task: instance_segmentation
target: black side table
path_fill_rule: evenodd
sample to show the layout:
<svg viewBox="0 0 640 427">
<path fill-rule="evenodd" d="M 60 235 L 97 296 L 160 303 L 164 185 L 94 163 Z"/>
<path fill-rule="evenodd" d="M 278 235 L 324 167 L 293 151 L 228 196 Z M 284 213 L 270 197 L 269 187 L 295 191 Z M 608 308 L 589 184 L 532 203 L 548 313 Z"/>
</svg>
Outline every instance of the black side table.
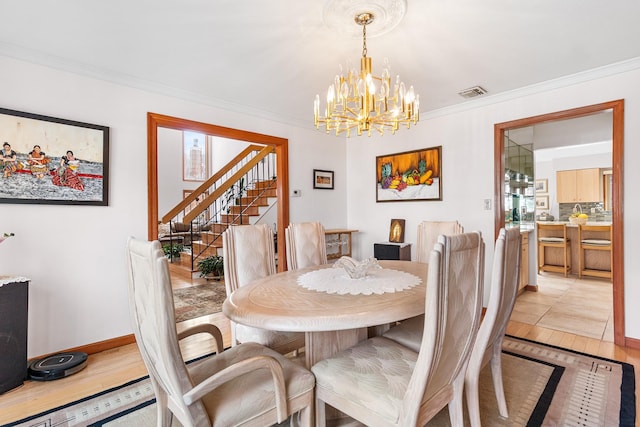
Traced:
<svg viewBox="0 0 640 427">
<path fill-rule="evenodd" d="M 0 394 L 21 385 L 27 376 L 27 356 L 28 288 L 29 280 L 23 277 L 16 277 L 0 276 Z"/>
<path fill-rule="evenodd" d="M 411 243 L 403 243 L 384 242 L 380 243 L 374 243 L 374 257 L 379 260 L 398 260 L 411 261 Z"/>
</svg>

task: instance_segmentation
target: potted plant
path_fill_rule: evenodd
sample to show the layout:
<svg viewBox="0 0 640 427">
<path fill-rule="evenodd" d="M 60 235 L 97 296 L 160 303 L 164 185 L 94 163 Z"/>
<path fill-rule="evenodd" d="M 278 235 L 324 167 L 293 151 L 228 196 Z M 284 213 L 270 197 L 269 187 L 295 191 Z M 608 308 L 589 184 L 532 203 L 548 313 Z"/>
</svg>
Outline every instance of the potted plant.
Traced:
<svg viewBox="0 0 640 427">
<path fill-rule="evenodd" d="M 166 257 L 173 261 L 174 258 L 180 258 L 181 253 L 184 249 L 184 245 L 178 243 L 174 244 L 170 244 L 166 244 L 162 246 L 163 250 L 164 253 Z"/>
<path fill-rule="evenodd" d="M 215 255 L 213 256 L 209 256 L 198 261 L 197 266 L 200 271 L 200 277 L 215 278 L 213 279 L 220 280 L 224 275 L 224 268 L 223 257 L 219 255 Z"/>
</svg>

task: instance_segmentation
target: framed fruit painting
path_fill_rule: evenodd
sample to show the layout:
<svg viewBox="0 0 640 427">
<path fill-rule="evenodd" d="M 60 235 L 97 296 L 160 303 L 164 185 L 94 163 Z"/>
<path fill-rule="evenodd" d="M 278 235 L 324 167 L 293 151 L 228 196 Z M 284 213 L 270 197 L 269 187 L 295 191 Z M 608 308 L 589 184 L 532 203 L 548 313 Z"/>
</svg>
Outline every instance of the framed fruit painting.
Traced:
<svg viewBox="0 0 640 427">
<path fill-rule="evenodd" d="M 376 202 L 409 201 L 438 201 L 442 200 L 442 161 L 441 156 L 442 146 L 428 148 L 380 156 L 376 156 Z"/>
</svg>

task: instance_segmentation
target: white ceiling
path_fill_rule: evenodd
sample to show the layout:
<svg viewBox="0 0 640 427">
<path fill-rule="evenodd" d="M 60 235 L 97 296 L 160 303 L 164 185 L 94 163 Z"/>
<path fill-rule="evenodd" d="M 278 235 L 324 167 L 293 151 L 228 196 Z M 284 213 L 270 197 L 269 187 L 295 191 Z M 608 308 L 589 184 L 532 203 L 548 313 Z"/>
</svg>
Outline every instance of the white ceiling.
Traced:
<svg viewBox="0 0 640 427">
<path fill-rule="evenodd" d="M 362 50 L 361 35 L 345 35 L 329 30 L 323 22 L 323 2 L 318 0 L 63 0 L 0 0 L 0 54 L 204 103 L 303 126 L 312 126 L 312 102 L 316 93 L 324 94 L 340 64 L 350 61 L 357 66 Z M 368 36 L 368 53 L 373 59 L 374 72 L 380 74 L 384 57 L 389 57 L 393 74 L 399 74 L 406 84 L 412 84 L 420 95 L 422 113 L 469 101 L 456 94 L 461 90 L 480 84 L 492 95 L 640 57 L 640 0 L 542 0 L 525 2 L 509 0 L 408 0 L 407 13 L 396 28 L 378 37 Z M 344 0 L 354 4 L 360 0 Z"/>
</svg>

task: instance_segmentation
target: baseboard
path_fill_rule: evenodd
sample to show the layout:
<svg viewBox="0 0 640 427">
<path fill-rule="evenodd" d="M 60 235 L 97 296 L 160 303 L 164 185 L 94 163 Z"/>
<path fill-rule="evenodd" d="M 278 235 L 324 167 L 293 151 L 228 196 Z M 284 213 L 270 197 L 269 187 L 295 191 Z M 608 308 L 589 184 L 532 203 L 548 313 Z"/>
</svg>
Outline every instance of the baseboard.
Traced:
<svg viewBox="0 0 640 427">
<path fill-rule="evenodd" d="M 640 339 L 631 338 L 625 337 L 625 345 L 627 348 L 640 349 Z"/>
<path fill-rule="evenodd" d="M 131 334 L 123 336 L 114 338 L 107 340 L 102 341 L 60 351 L 63 352 L 83 352 L 89 354 L 93 354 L 112 349 L 126 345 L 131 344 L 136 342 L 134 334 Z M 32 358 L 34 359 L 39 359 L 50 355 L 45 355 Z"/>
</svg>

